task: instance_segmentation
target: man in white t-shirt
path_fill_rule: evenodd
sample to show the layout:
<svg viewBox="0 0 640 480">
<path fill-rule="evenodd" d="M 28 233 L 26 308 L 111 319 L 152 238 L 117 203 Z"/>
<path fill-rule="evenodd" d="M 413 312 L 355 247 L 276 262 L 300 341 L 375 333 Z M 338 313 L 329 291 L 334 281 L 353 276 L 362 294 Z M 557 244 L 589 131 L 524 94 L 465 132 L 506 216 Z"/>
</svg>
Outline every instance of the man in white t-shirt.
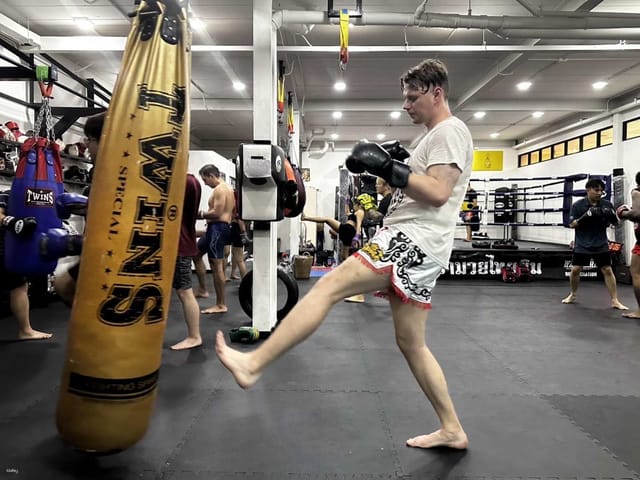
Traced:
<svg viewBox="0 0 640 480">
<path fill-rule="evenodd" d="M 393 159 L 392 154 L 376 143 L 358 142 L 346 162 L 347 168 L 354 173 L 368 172 L 384 179 L 395 189 L 382 229 L 363 248 L 317 282 L 305 297 L 301 299 L 270 336 L 257 350 L 243 354 L 226 345 L 222 331 L 217 333 L 216 350 L 220 359 L 241 387 L 248 388 L 258 380 L 265 367 L 311 334 L 322 322 L 333 305 L 349 296 L 379 290 L 387 290 L 398 344 L 420 386 L 433 406 L 441 423 L 440 428 L 432 433 L 408 439 L 407 445 L 422 448 L 442 446 L 458 449 L 467 449 L 468 440 L 455 411 L 442 370 L 425 343 L 426 318 L 431 305 L 431 293 L 440 274 L 447 266 L 452 247 L 458 214 L 470 175 L 473 152 L 472 137 L 464 123 L 452 115 L 448 105 L 448 73 L 444 64 L 437 60 L 429 59 L 412 68 L 401 77 L 404 101 L 403 107 L 414 123 L 426 126 L 426 134 L 406 163 Z"/>
</svg>

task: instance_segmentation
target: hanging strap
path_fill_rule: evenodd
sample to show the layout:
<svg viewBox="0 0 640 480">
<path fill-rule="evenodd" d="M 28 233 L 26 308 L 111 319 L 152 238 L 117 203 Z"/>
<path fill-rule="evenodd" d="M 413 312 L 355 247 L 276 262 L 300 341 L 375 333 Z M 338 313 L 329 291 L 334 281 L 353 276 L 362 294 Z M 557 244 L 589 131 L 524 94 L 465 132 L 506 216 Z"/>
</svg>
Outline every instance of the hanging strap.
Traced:
<svg viewBox="0 0 640 480">
<path fill-rule="evenodd" d="M 347 65 L 349 58 L 348 46 L 349 44 L 349 14 L 347 9 L 342 9 L 339 16 L 340 34 L 340 44 L 339 65 L 342 70 L 346 70 Z"/>
</svg>

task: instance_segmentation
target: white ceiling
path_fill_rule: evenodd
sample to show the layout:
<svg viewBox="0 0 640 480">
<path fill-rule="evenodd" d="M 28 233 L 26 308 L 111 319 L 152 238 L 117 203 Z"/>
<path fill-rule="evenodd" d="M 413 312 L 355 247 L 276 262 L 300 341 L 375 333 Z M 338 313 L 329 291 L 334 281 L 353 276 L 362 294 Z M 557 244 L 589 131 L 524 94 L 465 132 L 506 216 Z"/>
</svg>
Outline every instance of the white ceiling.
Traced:
<svg viewBox="0 0 640 480">
<path fill-rule="evenodd" d="M 314 19 L 314 23 L 284 25 L 278 30 L 279 58 L 287 64 L 286 90 L 295 93 L 295 108 L 302 112 L 301 142 L 329 139 L 331 133 L 339 133 L 341 142 L 351 143 L 361 138 L 373 139 L 380 132 L 409 144 L 422 132 L 403 115 L 396 121 L 389 117 L 390 110 L 402 108 L 399 75 L 426 57 L 438 57 L 447 64 L 451 77 L 450 104 L 455 113 L 469 123 L 475 142 L 484 146 L 514 145 L 582 119 L 594 117 L 640 96 L 640 4 L 635 0 L 433 0 L 421 6 L 429 15 L 421 18 L 429 25 L 443 25 L 447 28 L 416 26 L 418 0 L 362 0 L 363 15 L 350 30 L 350 59 L 345 71 L 340 71 L 338 59 L 339 29 L 334 20 L 326 20 L 327 2 L 312 0 L 273 1 L 276 23 L 292 16 Z M 212 149 L 226 153 L 234 151 L 238 143 L 252 139 L 252 0 L 191 0 L 192 12 L 206 24 L 206 32 L 193 34 L 192 144 L 196 148 Z M 84 74 L 102 79 L 110 89 L 120 66 L 121 51 L 104 47 L 100 41 L 121 41 L 128 33 L 130 20 L 126 13 L 133 9 L 133 0 L 2 0 L 0 14 L 4 15 L 0 33 L 19 41 L 25 26 L 40 39 L 41 49 L 64 63 L 76 66 Z M 74 40 L 65 38 L 80 35 L 72 17 L 86 17 L 94 23 L 95 35 L 111 38 Z M 242 94 L 232 90 L 230 83 L 238 78 L 249 86 Z M 529 92 L 519 92 L 514 85 L 524 79 L 534 82 Z M 335 92 L 332 84 L 341 77 L 347 84 L 346 92 Z M 356 1 L 333 2 L 333 8 L 356 8 Z M 599 79 L 609 82 L 603 90 L 595 91 L 590 85 Z M 330 116 L 334 110 L 342 110 L 343 116 L 338 122 Z M 477 109 L 487 113 L 481 121 L 472 117 Z M 537 109 L 546 113 L 537 120 L 530 114 Z M 489 139 L 492 132 L 501 133 L 497 140 Z"/>
</svg>

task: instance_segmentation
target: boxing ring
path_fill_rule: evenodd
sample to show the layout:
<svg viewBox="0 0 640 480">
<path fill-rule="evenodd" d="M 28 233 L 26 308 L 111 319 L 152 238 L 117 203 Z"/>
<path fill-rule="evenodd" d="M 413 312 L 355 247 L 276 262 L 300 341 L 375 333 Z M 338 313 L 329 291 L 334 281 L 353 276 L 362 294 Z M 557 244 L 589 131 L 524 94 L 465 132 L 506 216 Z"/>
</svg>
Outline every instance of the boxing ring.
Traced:
<svg viewBox="0 0 640 480">
<path fill-rule="evenodd" d="M 472 242 L 467 242 L 459 238 L 461 229 L 470 223 L 461 216 L 456 233 L 456 238 L 448 267 L 443 274 L 443 278 L 501 278 L 502 266 L 512 267 L 522 263 L 528 264 L 533 278 L 548 279 L 566 279 L 571 269 L 573 230 L 568 227 L 571 205 L 586 194 L 583 186 L 589 178 L 598 178 L 604 181 L 606 188 L 605 198 L 615 205 L 623 203 L 624 194 L 623 189 L 624 177 L 621 171 L 614 171 L 613 175 L 597 175 L 579 174 L 564 176 L 496 178 L 473 178 L 469 183 L 477 195 L 478 207 L 475 226 L 479 231 L 474 233 Z M 582 278 L 598 278 L 599 272 L 594 264 L 583 269 Z M 623 241 L 624 235 L 620 226 L 609 237 L 613 246 Z M 614 271 L 617 263 L 623 261 L 621 251 L 614 254 Z"/>
</svg>

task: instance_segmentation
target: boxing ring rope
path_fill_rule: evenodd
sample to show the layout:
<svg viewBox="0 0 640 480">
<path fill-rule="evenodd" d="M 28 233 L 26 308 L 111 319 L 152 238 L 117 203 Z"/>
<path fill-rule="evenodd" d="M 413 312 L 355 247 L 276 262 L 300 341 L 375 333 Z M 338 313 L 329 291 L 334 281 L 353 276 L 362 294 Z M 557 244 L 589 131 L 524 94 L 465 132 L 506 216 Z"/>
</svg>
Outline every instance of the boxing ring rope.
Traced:
<svg viewBox="0 0 640 480">
<path fill-rule="evenodd" d="M 478 210 L 472 212 L 480 218 L 476 223 L 482 226 L 503 227 L 503 236 L 506 240 L 509 236 L 509 229 L 513 227 L 566 227 L 566 217 L 569 212 L 566 203 L 561 207 L 555 206 L 546 207 L 544 202 L 571 197 L 584 195 L 585 191 L 573 188 L 573 183 L 588 179 L 590 175 L 583 173 L 564 176 L 516 177 L 500 177 L 474 178 L 470 179 L 470 184 L 480 183 L 484 186 L 475 191 L 481 201 Z M 564 218 L 562 222 L 555 221 L 551 222 L 537 221 L 527 221 L 527 214 L 547 214 L 549 213 L 562 213 Z M 563 192 L 556 188 L 548 192 L 531 190 L 571 184 Z M 502 221 L 489 221 L 489 214 L 503 214 L 506 218 Z M 496 199 L 500 200 L 502 196 L 502 202 L 514 208 L 495 208 Z M 542 202 L 542 207 L 526 208 L 527 204 L 533 202 Z M 502 186 L 497 189 L 489 187 L 491 182 L 500 182 Z M 519 185 L 511 182 L 537 182 L 533 185 Z M 459 221 L 458 226 L 467 226 L 471 222 Z M 514 218 L 519 214 L 524 218 L 519 221 Z M 468 209 L 465 213 L 469 213 Z"/>
<path fill-rule="evenodd" d="M 542 186 L 546 186 L 561 183 L 568 179 L 573 179 L 573 181 L 577 181 L 584 180 L 588 178 L 588 174 L 575 174 L 573 175 L 564 176 L 532 177 L 499 177 L 493 178 L 489 177 L 485 178 L 473 178 L 468 181 L 473 182 L 479 182 L 502 181 L 522 181 L 545 180 L 560 180 L 559 182 L 542 185 Z"/>
</svg>

